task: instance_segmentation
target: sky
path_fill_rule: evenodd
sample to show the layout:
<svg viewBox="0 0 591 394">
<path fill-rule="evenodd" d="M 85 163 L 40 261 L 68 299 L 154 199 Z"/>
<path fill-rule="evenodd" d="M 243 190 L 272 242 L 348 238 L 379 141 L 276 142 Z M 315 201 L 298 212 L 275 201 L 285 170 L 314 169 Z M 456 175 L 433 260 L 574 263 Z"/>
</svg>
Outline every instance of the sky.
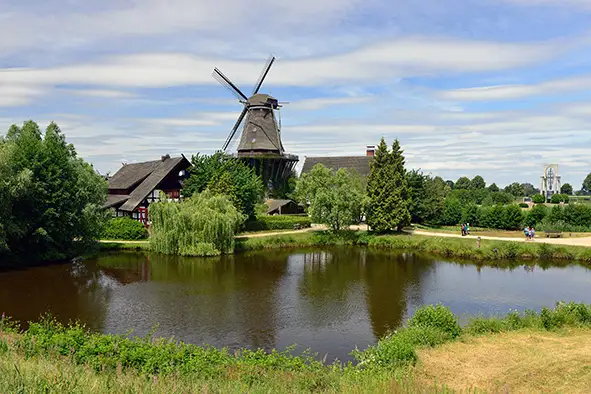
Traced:
<svg viewBox="0 0 591 394">
<path fill-rule="evenodd" d="M 283 145 L 287 151 L 300 157 L 300 168 L 306 156 L 365 155 L 365 145 L 377 144 L 382 136 L 390 144 L 397 137 L 404 150 L 407 166 L 451 180 L 464 176 L 482 175 L 488 183 L 530 182 L 538 186 L 544 163 L 559 163 L 563 183 L 571 183 L 577 191 L 591 167 L 591 0 L 301 0 L 297 1 L 237 0 L 42 0 L 0 0 L 0 133 L 31 118 L 44 127 L 55 120 L 80 155 L 102 173 L 117 171 L 122 164 L 157 159 L 162 155 L 210 154 L 221 148 L 242 108 L 236 98 L 210 75 L 216 65 L 247 94 L 251 92 L 269 55 L 278 57 L 261 90 L 286 103 L 281 111 Z"/>
</svg>

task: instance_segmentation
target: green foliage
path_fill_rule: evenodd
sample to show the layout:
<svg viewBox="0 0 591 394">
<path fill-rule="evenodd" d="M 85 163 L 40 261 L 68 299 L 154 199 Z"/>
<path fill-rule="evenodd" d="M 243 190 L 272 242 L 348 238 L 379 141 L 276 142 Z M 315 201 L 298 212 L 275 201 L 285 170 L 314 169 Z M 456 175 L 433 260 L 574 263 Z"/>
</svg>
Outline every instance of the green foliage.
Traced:
<svg viewBox="0 0 591 394">
<path fill-rule="evenodd" d="M 465 177 L 461 177 L 455 182 L 454 189 L 455 190 L 467 190 L 471 188 L 471 182 L 469 178 L 464 176 Z"/>
<path fill-rule="evenodd" d="M 569 196 L 565 194 L 553 194 L 551 198 L 551 203 L 556 204 L 558 204 L 562 202 L 567 203 L 569 202 Z"/>
<path fill-rule="evenodd" d="M 521 185 L 523 189 L 524 193 L 524 196 L 530 197 L 537 193 L 539 194 L 539 191 L 537 191 L 533 184 L 529 183 L 522 183 Z"/>
<path fill-rule="evenodd" d="M 494 184 L 491 184 L 488 188 L 489 191 L 493 193 L 499 192 L 500 190 L 498 186 L 497 187 L 496 183 L 492 183 Z"/>
<path fill-rule="evenodd" d="M 522 202 L 518 204 L 520 208 L 529 208 L 529 205 L 526 203 Z"/>
<path fill-rule="evenodd" d="M 547 214 L 548 210 L 546 206 L 541 204 L 535 204 L 532 208 L 527 214 L 525 220 L 525 224 L 529 226 L 534 226 L 543 221 Z"/>
<path fill-rule="evenodd" d="M 104 228 L 101 236 L 103 239 L 118 240 L 138 240 L 147 238 L 148 232 L 142 223 L 129 217 L 120 217 L 116 218 L 112 218 L 108 220 Z"/>
<path fill-rule="evenodd" d="M 437 305 L 430 305 L 424 306 L 418 309 L 408 323 L 409 327 L 431 328 L 439 330 L 449 335 L 450 337 L 455 338 L 461 334 L 461 329 L 457 320 L 457 319 L 448 307 L 439 304 Z"/>
<path fill-rule="evenodd" d="M 582 186 L 582 191 L 586 193 L 591 193 L 591 173 L 589 173 L 584 180 Z"/>
<path fill-rule="evenodd" d="M 308 216 L 290 215 L 258 215 L 256 221 L 248 221 L 245 226 L 246 231 L 259 231 L 272 230 L 293 229 L 295 225 L 303 228 L 311 226 L 311 220 Z"/>
<path fill-rule="evenodd" d="M 407 181 L 406 171 L 404 167 L 405 161 L 402 150 L 397 139 L 393 143 L 391 152 L 389 151 L 384 139 L 382 138 L 372 163 L 367 186 L 368 203 L 367 214 L 367 222 L 371 229 L 379 233 L 394 230 L 399 230 L 410 223 L 411 219 L 409 208 L 411 197 Z"/>
<path fill-rule="evenodd" d="M 217 152 L 210 156 L 197 154 L 192 157 L 192 166 L 189 170 L 189 177 L 185 182 L 183 189 L 184 196 L 189 197 L 196 193 L 200 193 L 207 189 L 211 190 L 214 194 L 227 195 L 239 211 L 253 220 L 256 215 L 256 205 L 262 202 L 264 191 L 262 180 L 252 169 L 240 160 L 221 152 Z"/>
<path fill-rule="evenodd" d="M 438 220 L 438 224 L 445 225 L 455 225 L 459 223 L 462 219 L 462 208 L 461 204 L 459 200 L 454 198 L 447 198 L 445 201 L 443 210 L 440 214 Z"/>
<path fill-rule="evenodd" d="M 327 224 L 334 231 L 339 231 L 358 221 L 362 215 L 363 186 L 358 178 L 345 169 L 340 169 L 336 172 L 325 167 L 321 164 L 316 164 L 309 173 L 301 175 L 296 187 L 296 195 L 299 201 L 305 204 L 309 202 L 308 211 L 312 220 L 317 223 Z"/>
<path fill-rule="evenodd" d="M 504 192 L 512 195 L 516 197 L 521 197 L 525 196 L 525 191 L 523 185 L 517 182 L 515 182 L 505 187 Z"/>
<path fill-rule="evenodd" d="M 424 174 L 416 170 L 412 170 L 407 173 L 407 180 L 411 193 L 411 197 L 409 207 L 409 211 L 411 215 L 411 221 L 414 223 L 433 222 L 440 214 L 444 207 L 446 196 L 451 190 L 441 177 L 432 177 Z"/>
<path fill-rule="evenodd" d="M 536 204 L 542 204 L 546 202 L 546 200 L 544 196 L 540 194 L 535 194 L 534 196 L 533 194 L 532 201 Z"/>
<path fill-rule="evenodd" d="M 478 175 L 476 175 L 470 182 L 470 189 L 476 190 L 480 189 L 484 189 L 486 186 L 486 184 L 482 176 Z"/>
<path fill-rule="evenodd" d="M 514 195 L 506 192 L 498 192 L 494 193 L 491 193 L 493 204 L 508 204 L 512 203 L 514 199 Z"/>
<path fill-rule="evenodd" d="M 573 186 L 568 183 L 566 183 L 561 186 L 560 193 L 569 196 L 573 195 Z"/>
<path fill-rule="evenodd" d="M 479 225 L 480 218 L 480 214 L 479 207 L 473 203 L 469 203 L 463 207 L 462 212 L 462 216 L 461 223 L 468 223 L 472 226 L 476 226 Z"/>
<path fill-rule="evenodd" d="M 504 211 L 503 220 L 503 229 L 514 230 L 520 229 L 522 224 L 524 220 L 524 215 L 522 209 L 517 205 L 513 204 L 505 207 Z"/>
<path fill-rule="evenodd" d="M 155 252 L 188 256 L 209 256 L 234 252 L 234 236 L 246 218 L 237 210 L 228 197 L 214 194 L 208 190 L 201 193 L 196 194 L 182 202 L 174 202 L 162 201 L 150 204 L 149 213 L 152 223 L 151 227 L 150 248 Z"/>
<path fill-rule="evenodd" d="M 15 258 L 19 261 L 36 261 L 60 259 L 72 256 L 79 247 L 83 247 L 99 238 L 107 215 L 101 208 L 106 199 L 107 184 L 105 180 L 95 172 L 91 165 L 78 158 L 73 145 L 67 143 L 64 135 L 55 123 L 51 123 L 43 134 L 35 122 L 27 120 L 20 129 L 17 125 L 11 126 L 5 138 L 0 139 L 0 261 L 4 262 Z"/>
</svg>

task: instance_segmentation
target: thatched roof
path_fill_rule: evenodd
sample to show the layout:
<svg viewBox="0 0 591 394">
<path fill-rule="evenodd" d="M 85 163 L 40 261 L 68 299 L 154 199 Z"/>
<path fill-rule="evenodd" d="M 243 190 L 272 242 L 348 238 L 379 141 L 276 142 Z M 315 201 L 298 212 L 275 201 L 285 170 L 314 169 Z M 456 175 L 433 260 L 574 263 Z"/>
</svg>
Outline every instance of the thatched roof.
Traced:
<svg viewBox="0 0 591 394">
<path fill-rule="evenodd" d="M 127 190 L 138 184 L 150 175 L 163 161 L 161 160 L 154 161 L 150 161 L 130 164 L 126 164 L 109 179 L 109 189 L 120 189 Z"/>
<path fill-rule="evenodd" d="M 128 195 L 122 195 L 111 194 L 107 195 L 107 200 L 105 204 L 104 203 L 104 208 L 110 208 L 120 204 L 128 200 L 131 197 Z"/>
<path fill-rule="evenodd" d="M 344 168 L 350 171 L 354 171 L 363 177 L 369 176 L 370 170 L 370 164 L 373 160 L 374 156 L 336 156 L 332 157 L 306 157 L 302 171 L 302 174 L 311 171 L 316 164 L 321 164 L 328 168 L 335 170 L 335 171 L 339 169 Z"/>
<path fill-rule="evenodd" d="M 189 167 L 190 163 L 182 154 L 181 157 L 174 158 L 166 157 L 161 160 L 130 164 L 125 165 L 109 180 L 109 190 L 115 190 L 125 189 L 129 191 L 129 195 L 126 196 L 114 194 L 109 195 L 106 206 L 113 206 L 125 201 L 119 209 L 123 211 L 133 212 L 152 191 L 170 174 Z"/>
</svg>

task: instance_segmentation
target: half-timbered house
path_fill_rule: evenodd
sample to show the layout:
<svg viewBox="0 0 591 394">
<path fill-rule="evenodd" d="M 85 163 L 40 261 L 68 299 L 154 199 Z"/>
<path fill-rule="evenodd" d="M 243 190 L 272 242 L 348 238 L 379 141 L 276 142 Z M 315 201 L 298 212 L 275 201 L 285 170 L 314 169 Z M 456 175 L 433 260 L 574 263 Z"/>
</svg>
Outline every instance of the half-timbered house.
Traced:
<svg viewBox="0 0 591 394">
<path fill-rule="evenodd" d="M 171 200 L 178 201 L 182 199 L 182 193 L 183 182 L 187 175 L 187 170 L 191 164 L 183 154 L 179 157 L 171 157 L 167 155 L 158 160 L 136 163 L 126 164 L 108 180 L 108 194 L 105 208 L 113 208 L 115 217 L 129 216 L 146 224 L 148 220 L 147 211 L 149 204 L 160 199 L 160 192 L 164 192 Z"/>
</svg>

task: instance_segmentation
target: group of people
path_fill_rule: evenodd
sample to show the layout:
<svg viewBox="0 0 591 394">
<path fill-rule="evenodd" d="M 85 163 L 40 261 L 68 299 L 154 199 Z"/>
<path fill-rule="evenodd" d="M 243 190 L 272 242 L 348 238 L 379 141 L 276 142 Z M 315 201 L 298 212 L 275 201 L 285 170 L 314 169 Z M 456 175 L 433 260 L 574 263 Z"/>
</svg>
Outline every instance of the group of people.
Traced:
<svg viewBox="0 0 591 394">
<path fill-rule="evenodd" d="M 466 223 L 461 225 L 461 235 L 464 236 L 469 234 L 469 232 L 470 228 L 469 223 Z"/>
<path fill-rule="evenodd" d="M 523 230 L 526 238 L 526 241 L 531 240 L 533 240 L 535 235 L 535 230 L 534 228 L 530 226 L 526 226 Z"/>
</svg>

